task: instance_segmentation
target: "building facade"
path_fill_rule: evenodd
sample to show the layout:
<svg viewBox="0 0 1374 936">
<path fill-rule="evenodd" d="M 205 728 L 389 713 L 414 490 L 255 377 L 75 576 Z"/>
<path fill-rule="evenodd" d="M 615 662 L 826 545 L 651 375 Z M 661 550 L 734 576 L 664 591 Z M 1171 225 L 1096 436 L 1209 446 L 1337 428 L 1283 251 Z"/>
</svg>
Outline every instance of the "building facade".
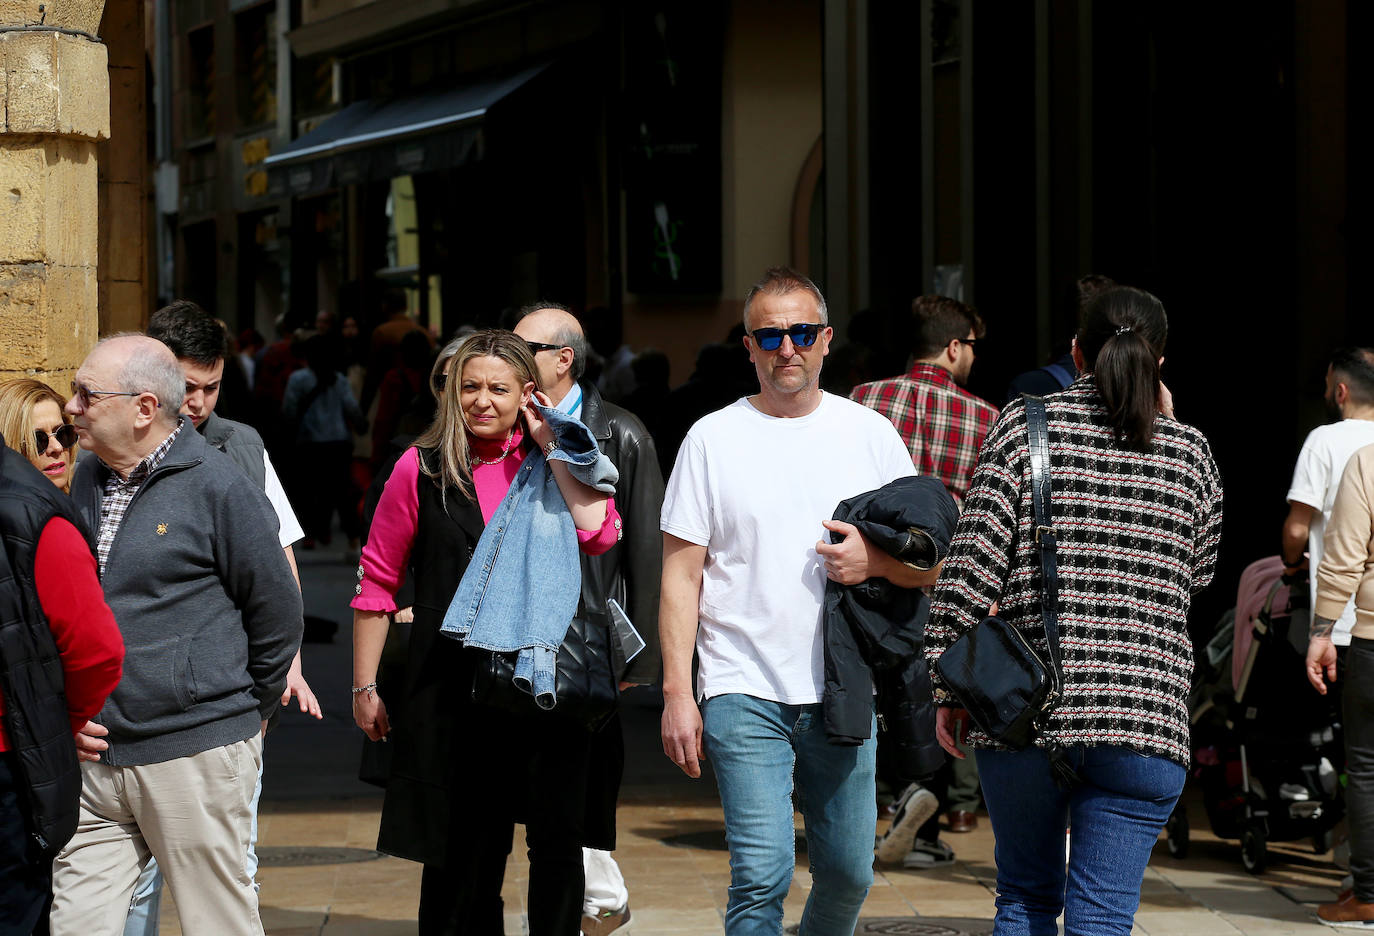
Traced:
<svg viewBox="0 0 1374 936">
<path fill-rule="evenodd" d="M 308 323 L 321 310 L 369 319 L 385 289 L 403 288 L 412 311 L 442 336 L 464 323 L 499 323 L 503 310 L 546 295 L 623 324 L 623 341 L 669 355 L 675 385 L 690 374 L 697 349 L 737 325 L 743 293 L 764 267 L 785 261 L 813 275 L 826 291 L 839 340 L 867 343 L 888 374 L 903 366 L 911 298 L 937 290 L 976 304 L 989 324 L 972 388 L 999 404 L 1010 377 L 1065 352 L 1075 326 L 1073 281 L 1091 271 L 1150 289 L 1164 300 L 1174 326 L 1165 372 L 1183 413 L 1212 438 L 1236 500 L 1281 510 L 1287 472 L 1303 434 L 1321 418 L 1319 378 L 1334 344 L 1374 340 L 1350 285 L 1349 259 L 1363 241 L 1364 184 L 1346 169 L 1358 152 L 1346 128 L 1364 87 L 1350 49 L 1370 13 L 1348 0 L 1275 0 L 1236 11 L 1074 0 L 877 2 L 873 0 L 157 0 L 168 17 L 170 127 L 159 198 L 160 290 L 200 299 L 237 327 Z M 1230 513 L 1237 542 L 1271 542 L 1278 519 L 1261 509 Z M 1294 389 L 1260 397 L 1248 388 L 1276 376 Z M 1252 450 L 1277 427 L 1280 443 L 1256 466 Z"/>
</svg>

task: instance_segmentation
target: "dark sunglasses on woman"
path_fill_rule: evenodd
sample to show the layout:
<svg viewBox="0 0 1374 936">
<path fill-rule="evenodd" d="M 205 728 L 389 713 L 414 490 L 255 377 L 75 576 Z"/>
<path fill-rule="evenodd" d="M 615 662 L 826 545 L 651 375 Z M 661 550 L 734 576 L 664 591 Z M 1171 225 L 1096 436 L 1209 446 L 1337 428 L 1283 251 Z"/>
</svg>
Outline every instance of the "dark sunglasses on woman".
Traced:
<svg viewBox="0 0 1374 936">
<path fill-rule="evenodd" d="M 790 338 L 794 347 L 803 348 L 813 346 L 820 332 L 827 326 L 820 323 L 795 324 L 786 329 L 772 328 L 758 328 L 749 334 L 760 349 L 766 351 L 774 351 L 780 347 L 784 336 Z"/>
<path fill-rule="evenodd" d="M 77 441 L 77 431 L 75 427 L 65 423 L 51 434 L 42 429 L 35 429 L 34 434 L 37 450 L 41 452 L 47 449 L 50 437 L 55 438 L 63 449 L 71 448 Z"/>
</svg>

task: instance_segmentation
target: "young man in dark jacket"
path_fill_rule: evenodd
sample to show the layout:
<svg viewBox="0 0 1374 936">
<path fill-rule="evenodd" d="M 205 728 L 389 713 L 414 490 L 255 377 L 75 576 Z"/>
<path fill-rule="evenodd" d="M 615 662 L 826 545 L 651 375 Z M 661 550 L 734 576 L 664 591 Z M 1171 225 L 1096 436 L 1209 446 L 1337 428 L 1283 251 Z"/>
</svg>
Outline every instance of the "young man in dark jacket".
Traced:
<svg viewBox="0 0 1374 936">
<path fill-rule="evenodd" d="M 261 758 L 261 732 L 277 707 L 303 629 L 300 594 L 277 540 L 277 521 L 265 497 L 251 480 L 177 415 L 185 390 L 184 374 L 167 346 L 145 336 L 119 336 L 102 341 L 79 368 L 69 409 L 82 446 L 98 457 L 80 463 L 72 485 L 72 497 L 94 534 L 104 592 L 124 637 L 127 652 L 123 677 L 95 721 L 87 725 L 77 742 L 84 764 L 80 829 L 54 863 L 54 902 L 50 922 L 54 936 L 117 936 L 123 931 L 126 908 L 144 858 L 154 854 L 176 898 L 185 934 L 262 934 L 255 889 L 245 867 L 254 787 Z"/>
</svg>

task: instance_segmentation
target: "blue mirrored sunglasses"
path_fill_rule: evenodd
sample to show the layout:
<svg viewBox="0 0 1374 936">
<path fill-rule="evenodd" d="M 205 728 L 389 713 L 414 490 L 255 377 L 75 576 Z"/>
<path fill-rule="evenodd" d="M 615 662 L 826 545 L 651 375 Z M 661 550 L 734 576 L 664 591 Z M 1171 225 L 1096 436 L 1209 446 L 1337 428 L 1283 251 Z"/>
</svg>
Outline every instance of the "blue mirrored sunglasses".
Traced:
<svg viewBox="0 0 1374 936">
<path fill-rule="evenodd" d="M 763 351 L 773 351 L 780 348 L 784 336 L 790 338 L 794 347 L 803 348 L 813 346 L 820 332 L 827 326 L 818 322 L 808 324 L 795 324 L 786 329 L 772 328 L 758 328 L 749 334 L 757 346 Z"/>
</svg>

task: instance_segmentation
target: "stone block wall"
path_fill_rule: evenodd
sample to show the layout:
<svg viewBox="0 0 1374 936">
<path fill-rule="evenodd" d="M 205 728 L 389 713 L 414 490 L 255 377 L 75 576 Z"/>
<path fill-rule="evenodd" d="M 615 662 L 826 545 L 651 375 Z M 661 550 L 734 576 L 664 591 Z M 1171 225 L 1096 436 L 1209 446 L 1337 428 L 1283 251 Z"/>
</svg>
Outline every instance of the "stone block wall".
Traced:
<svg viewBox="0 0 1374 936">
<path fill-rule="evenodd" d="M 77 366 L 97 338 L 99 226 L 97 208 L 97 145 L 110 137 L 109 78 L 106 47 L 94 38 L 104 3 L 53 0 L 43 3 L 0 0 L 0 378 L 34 374 L 64 393 Z"/>
</svg>

